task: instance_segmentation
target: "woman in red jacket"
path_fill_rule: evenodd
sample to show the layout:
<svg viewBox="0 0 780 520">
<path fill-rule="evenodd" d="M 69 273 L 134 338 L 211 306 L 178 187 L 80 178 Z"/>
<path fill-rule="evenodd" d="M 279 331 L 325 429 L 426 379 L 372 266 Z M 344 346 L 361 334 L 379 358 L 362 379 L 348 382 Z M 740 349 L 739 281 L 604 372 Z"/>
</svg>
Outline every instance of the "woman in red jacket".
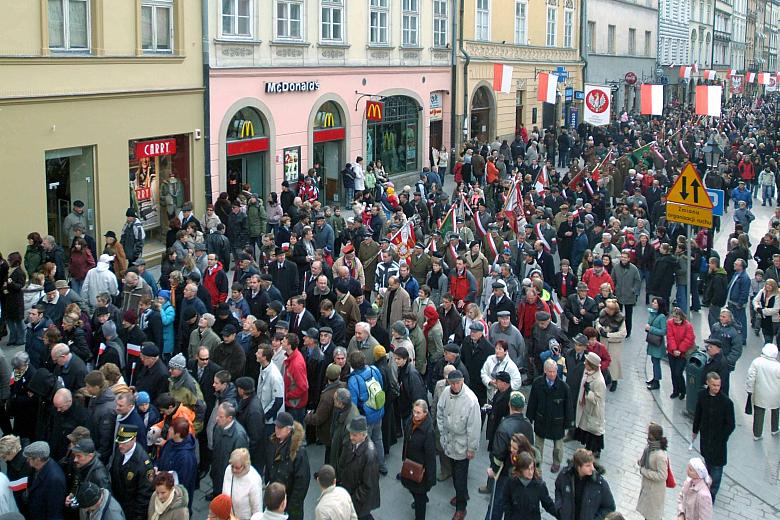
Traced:
<svg viewBox="0 0 780 520">
<path fill-rule="evenodd" d="M 686 352 L 690 349 L 695 348 L 695 334 L 692 326 L 685 314 L 679 307 L 675 307 L 671 313 L 671 317 L 667 322 L 667 353 L 670 366 L 673 392 L 670 396 L 672 399 L 677 397 L 683 401 L 686 393 L 683 373 L 686 363 Z"/>
</svg>

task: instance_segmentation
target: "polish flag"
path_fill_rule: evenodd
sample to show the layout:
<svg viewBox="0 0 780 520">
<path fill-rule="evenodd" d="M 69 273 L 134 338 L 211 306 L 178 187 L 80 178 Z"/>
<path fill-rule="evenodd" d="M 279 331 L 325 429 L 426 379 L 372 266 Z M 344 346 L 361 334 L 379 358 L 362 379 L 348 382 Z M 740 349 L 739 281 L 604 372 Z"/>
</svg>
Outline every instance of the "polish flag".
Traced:
<svg viewBox="0 0 780 520">
<path fill-rule="evenodd" d="M 494 69 L 493 88 L 495 92 L 510 93 L 512 81 L 513 67 L 509 65 L 499 64 L 494 64 Z"/>
<path fill-rule="evenodd" d="M 537 83 L 537 100 L 543 102 L 552 104 L 556 103 L 557 86 L 558 76 L 554 74 L 542 72 L 538 74 Z"/>
<path fill-rule="evenodd" d="M 13 492 L 17 492 L 26 490 L 28 486 L 28 477 L 25 477 L 9 482 L 9 487 Z"/>
<path fill-rule="evenodd" d="M 722 86 L 709 86 L 701 85 L 696 87 L 695 113 L 699 115 L 721 117 L 721 104 Z"/>
<path fill-rule="evenodd" d="M 690 66 L 681 66 L 679 70 L 679 76 L 680 78 L 689 79 L 691 75 L 692 67 Z"/>
<path fill-rule="evenodd" d="M 746 72 L 745 75 L 745 82 L 748 83 L 754 83 L 756 79 L 756 73 L 754 72 Z"/>
<path fill-rule="evenodd" d="M 706 70 L 702 73 L 705 80 L 715 81 L 716 77 L 717 74 L 715 70 Z"/>
<path fill-rule="evenodd" d="M 99 350 L 98 355 L 102 355 L 105 351 L 106 350 L 106 346 L 105 343 L 101 342 L 99 348 Z"/>
<path fill-rule="evenodd" d="M 640 89 L 641 103 L 640 113 L 643 115 L 663 115 L 663 100 L 664 96 L 663 89 L 663 85 L 643 84 Z"/>
<path fill-rule="evenodd" d="M 729 79 L 737 74 L 737 69 L 728 69 L 727 75 L 727 79 Z"/>
<path fill-rule="evenodd" d="M 127 348 L 127 353 L 129 356 L 140 357 L 141 353 L 141 347 L 138 345 L 128 343 Z"/>
<path fill-rule="evenodd" d="M 691 67 L 691 69 L 692 73 L 698 73 L 698 66 L 695 62 Z"/>
<path fill-rule="evenodd" d="M 767 72 L 760 72 L 762 73 L 758 73 L 757 80 L 758 78 L 758 84 L 765 85 L 769 85 L 771 80 L 770 78 L 771 74 Z"/>
<path fill-rule="evenodd" d="M 535 186 L 534 186 L 537 193 L 541 196 L 543 196 L 545 192 L 545 188 L 548 184 L 547 175 L 547 169 L 546 164 L 539 173 L 536 179 Z"/>
</svg>

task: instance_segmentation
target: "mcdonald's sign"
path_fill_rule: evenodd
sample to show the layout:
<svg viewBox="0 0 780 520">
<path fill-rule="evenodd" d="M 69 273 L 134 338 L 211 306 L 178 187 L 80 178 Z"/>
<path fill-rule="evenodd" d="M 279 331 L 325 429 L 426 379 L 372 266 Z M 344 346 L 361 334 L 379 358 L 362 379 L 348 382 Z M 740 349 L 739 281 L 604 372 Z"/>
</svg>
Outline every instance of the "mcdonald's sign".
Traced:
<svg viewBox="0 0 780 520">
<path fill-rule="evenodd" d="M 335 119 L 333 113 L 329 112 L 324 112 L 322 116 L 322 123 L 321 127 L 323 128 L 327 128 L 334 127 L 335 125 Z"/>
<path fill-rule="evenodd" d="M 372 101 L 368 100 L 370 101 L 366 101 L 366 121 L 382 121 L 383 117 L 383 113 L 384 103 L 379 101 Z"/>
<path fill-rule="evenodd" d="M 255 136 L 255 132 L 254 127 L 252 121 L 248 120 L 244 120 L 241 124 L 239 137 L 242 139 L 247 138 L 251 138 Z"/>
</svg>

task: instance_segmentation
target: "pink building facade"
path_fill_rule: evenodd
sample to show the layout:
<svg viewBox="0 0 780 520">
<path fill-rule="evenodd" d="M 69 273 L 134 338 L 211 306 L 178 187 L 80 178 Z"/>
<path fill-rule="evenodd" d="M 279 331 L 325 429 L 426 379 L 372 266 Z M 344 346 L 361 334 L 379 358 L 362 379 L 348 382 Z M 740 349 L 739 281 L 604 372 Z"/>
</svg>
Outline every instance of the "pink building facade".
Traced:
<svg viewBox="0 0 780 520">
<path fill-rule="evenodd" d="M 293 182 L 311 167 L 320 169 L 327 203 L 344 203 L 344 192 L 340 174 L 345 165 L 362 155 L 365 167 L 372 161 L 381 160 L 390 178 L 405 184 L 431 162 L 431 147 L 450 147 L 450 101 L 451 75 L 449 67 L 371 67 L 315 68 L 249 68 L 211 69 L 210 77 L 210 170 L 213 201 L 223 191 L 234 191 L 243 183 L 249 183 L 254 191 L 266 196 L 272 191 L 279 192 L 284 179 Z M 381 100 L 384 104 L 381 121 L 367 121 L 366 100 Z"/>
</svg>

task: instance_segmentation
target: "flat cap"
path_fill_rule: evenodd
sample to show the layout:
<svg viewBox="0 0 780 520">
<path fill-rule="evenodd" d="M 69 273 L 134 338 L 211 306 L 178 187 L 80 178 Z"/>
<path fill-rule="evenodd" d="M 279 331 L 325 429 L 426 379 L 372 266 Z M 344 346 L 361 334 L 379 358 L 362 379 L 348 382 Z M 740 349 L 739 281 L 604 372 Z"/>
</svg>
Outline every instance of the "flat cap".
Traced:
<svg viewBox="0 0 780 520">
<path fill-rule="evenodd" d="M 505 371 L 501 371 L 496 374 L 495 379 L 506 383 L 511 383 L 511 377 L 509 373 Z"/>
<path fill-rule="evenodd" d="M 454 343 L 448 343 L 448 344 L 444 346 L 444 351 L 447 352 L 454 353 L 459 355 L 461 351 L 461 347 Z"/>
<path fill-rule="evenodd" d="M 47 442 L 41 441 L 37 441 L 30 444 L 24 448 L 23 452 L 23 456 L 27 458 L 37 458 L 42 459 L 50 457 L 50 448 Z"/>
<path fill-rule="evenodd" d="M 551 318 L 550 314 L 548 312 L 544 311 L 540 311 L 536 312 L 535 317 L 537 321 L 543 321 L 550 320 Z"/>
<path fill-rule="evenodd" d="M 150 342 L 143 342 L 141 349 L 141 354 L 147 357 L 160 357 L 160 351 L 158 347 L 154 343 Z"/>
<path fill-rule="evenodd" d="M 292 427 L 294 424 L 294 418 L 290 413 L 286 412 L 279 412 L 276 418 L 275 425 L 279 427 Z"/>
</svg>

